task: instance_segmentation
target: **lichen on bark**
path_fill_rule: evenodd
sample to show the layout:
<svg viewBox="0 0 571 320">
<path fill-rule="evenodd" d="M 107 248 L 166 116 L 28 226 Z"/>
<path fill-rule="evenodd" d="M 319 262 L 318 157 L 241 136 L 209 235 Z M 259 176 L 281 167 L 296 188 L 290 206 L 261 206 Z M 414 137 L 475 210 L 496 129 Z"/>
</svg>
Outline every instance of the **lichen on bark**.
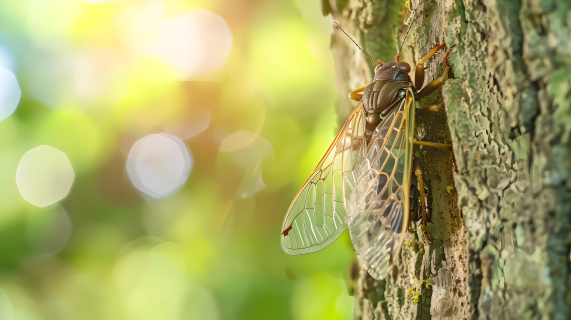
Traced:
<svg viewBox="0 0 571 320">
<path fill-rule="evenodd" d="M 408 27 L 402 23 L 412 15 L 412 27 L 400 58 L 413 65 L 437 43 L 444 43 L 452 50 L 450 57 L 453 67 L 443 88 L 419 102 L 420 108 L 445 100 L 446 111 L 417 119 L 416 131 L 419 139 L 453 144 L 453 153 L 417 147 L 415 152 L 424 165 L 432 216 L 428 231 L 434 243 L 427 245 L 416 227 L 410 226 L 402 253 L 392 277 L 377 283 L 362 270 L 356 290 L 355 319 L 545 319 L 568 319 L 571 313 L 570 276 L 569 272 L 571 197 L 571 141 L 571 2 L 564 0 L 440 0 L 436 1 L 368 0 L 329 0 L 333 17 L 372 55 L 386 61 L 393 60 Z M 349 90 L 370 83 L 375 62 L 366 58 L 342 33 L 334 32 L 332 48 L 336 61 L 340 119 L 355 107 L 346 97 Z M 440 75 L 444 69 L 442 51 L 426 63 L 426 83 Z M 414 300 L 408 293 L 412 287 L 417 294 Z M 433 285 L 424 285 L 429 278 Z"/>
</svg>

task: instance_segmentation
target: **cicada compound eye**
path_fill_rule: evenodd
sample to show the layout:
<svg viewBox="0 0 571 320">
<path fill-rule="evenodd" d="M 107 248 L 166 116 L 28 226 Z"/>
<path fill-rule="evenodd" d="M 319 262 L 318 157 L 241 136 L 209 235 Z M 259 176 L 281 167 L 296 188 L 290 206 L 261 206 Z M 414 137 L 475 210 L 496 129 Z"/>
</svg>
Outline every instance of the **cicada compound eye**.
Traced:
<svg viewBox="0 0 571 320">
<path fill-rule="evenodd" d="M 400 71 L 404 73 L 408 73 L 412 70 L 411 69 L 410 65 L 406 62 L 398 62 L 396 66 L 399 70 Z"/>
</svg>

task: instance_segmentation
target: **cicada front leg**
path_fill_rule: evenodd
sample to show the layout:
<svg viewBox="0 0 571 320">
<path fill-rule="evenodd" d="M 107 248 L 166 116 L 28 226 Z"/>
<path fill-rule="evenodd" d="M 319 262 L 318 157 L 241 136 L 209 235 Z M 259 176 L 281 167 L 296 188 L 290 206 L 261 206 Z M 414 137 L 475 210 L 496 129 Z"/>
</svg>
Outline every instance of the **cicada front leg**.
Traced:
<svg viewBox="0 0 571 320">
<path fill-rule="evenodd" d="M 349 97 L 351 100 L 360 101 L 362 97 L 364 91 L 367 86 L 363 86 L 353 90 L 349 93 Z"/>
<path fill-rule="evenodd" d="M 449 48 L 446 52 L 446 54 L 444 60 L 446 67 L 441 77 L 435 79 L 431 82 L 425 87 L 417 93 L 416 92 L 415 99 L 416 101 L 432 93 L 444 84 L 447 78 L 448 73 L 450 69 L 450 65 L 448 59 L 449 54 L 451 49 Z"/>
<path fill-rule="evenodd" d="M 415 94 L 415 101 L 431 93 L 444 84 L 450 69 L 450 65 L 448 60 L 448 56 L 450 52 L 448 48 L 444 60 L 446 67 L 441 77 L 434 80 L 421 90 Z M 433 50 L 422 59 L 417 66 L 415 78 L 415 84 L 419 87 L 421 87 L 424 81 L 424 62 L 444 45 L 436 45 Z M 423 108 L 415 109 L 415 116 L 425 116 L 440 111 L 444 106 L 443 100 L 441 103 Z M 438 143 L 414 140 L 413 144 L 434 147 L 443 149 L 452 150 L 452 146 Z"/>
<path fill-rule="evenodd" d="M 422 87 L 424 83 L 425 74 L 424 69 L 424 64 L 435 52 L 444 47 L 444 44 L 436 44 L 434 48 L 424 57 L 420 60 L 416 67 L 415 74 L 415 81 L 414 85 L 418 91 L 419 90 L 423 88 Z"/>
</svg>

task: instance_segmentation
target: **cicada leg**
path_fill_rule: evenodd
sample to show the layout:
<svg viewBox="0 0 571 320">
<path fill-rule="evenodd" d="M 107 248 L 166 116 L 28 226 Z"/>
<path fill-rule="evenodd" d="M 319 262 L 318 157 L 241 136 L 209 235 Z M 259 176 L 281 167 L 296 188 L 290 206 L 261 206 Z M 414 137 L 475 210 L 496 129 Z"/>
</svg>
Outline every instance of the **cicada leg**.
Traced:
<svg viewBox="0 0 571 320">
<path fill-rule="evenodd" d="M 363 86 L 353 90 L 349 93 L 349 98 L 356 101 L 360 101 L 362 97 L 364 91 L 367 86 Z"/>
<path fill-rule="evenodd" d="M 416 109 L 415 111 L 415 115 L 418 116 L 424 116 L 433 113 L 437 112 L 443 108 L 444 106 L 444 102 L 442 102 L 437 105 L 433 105 L 428 107 Z M 431 142 L 419 141 L 415 139 L 413 142 L 414 144 L 419 145 L 434 147 L 448 150 L 452 150 L 452 146 L 438 143 Z"/>
<path fill-rule="evenodd" d="M 444 84 L 450 69 L 450 65 L 448 59 L 448 58 L 450 51 L 450 47 L 446 52 L 446 54 L 444 60 L 446 67 L 441 77 L 435 79 L 426 86 L 415 95 L 415 100 L 417 101 L 433 92 L 437 89 Z"/>
<path fill-rule="evenodd" d="M 442 100 L 442 102 L 436 105 L 432 105 L 428 107 L 423 108 L 419 108 L 415 110 L 415 115 L 418 116 L 424 116 L 433 113 L 437 112 L 443 108 L 444 107 L 444 103 Z"/>
<path fill-rule="evenodd" d="M 419 90 L 421 89 L 424 83 L 425 75 L 424 64 L 435 52 L 444 47 L 444 44 L 436 44 L 434 48 L 424 57 L 420 60 L 416 67 L 415 74 L 415 79 L 414 86 Z"/>
<path fill-rule="evenodd" d="M 420 220 L 422 215 L 420 212 L 421 208 L 419 208 L 420 197 L 420 193 L 416 184 L 411 182 L 409 194 L 409 203 L 410 211 L 409 218 L 410 216 L 410 221 L 415 221 L 415 222 Z"/>
<path fill-rule="evenodd" d="M 453 146 L 444 144 L 432 142 L 421 141 L 414 139 L 413 142 L 413 144 L 417 145 L 433 147 L 448 150 L 452 150 L 452 147 Z"/>
<path fill-rule="evenodd" d="M 423 169 L 419 159 L 414 156 L 413 161 L 414 174 L 416 175 L 419 186 L 420 198 L 422 209 L 422 229 L 424 233 L 424 238 L 429 245 L 431 242 L 429 238 L 427 229 L 428 221 L 426 209 L 424 196 L 423 175 Z"/>
</svg>

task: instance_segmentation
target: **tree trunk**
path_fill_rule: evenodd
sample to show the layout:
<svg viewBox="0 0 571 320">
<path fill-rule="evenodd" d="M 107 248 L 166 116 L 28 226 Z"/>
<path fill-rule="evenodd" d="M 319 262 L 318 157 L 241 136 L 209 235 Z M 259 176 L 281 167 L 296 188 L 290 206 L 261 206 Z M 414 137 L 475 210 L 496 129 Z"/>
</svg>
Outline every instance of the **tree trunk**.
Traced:
<svg viewBox="0 0 571 320">
<path fill-rule="evenodd" d="M 420 101 L 420 108 L 445 100 L 445 111 L 417 119 L 416 131 L 419 139 L 453 144 L 453 152 L 416 147 L 415 153 L 423 162 L 432 224 L 428 225 L 432 244 L 424 243 L 421 229 L 411 224 L 396 268 L 388 280 L 374 281 L 362 269 L 355 285 L 355 319 L 567 319 L 571 317 L 570 265 L 571 163 L 571 0 L 449 0 L 427 1 L 379 0 L 324 0 L 324 13 L 331 12 L 335 20 L 371 55 L 384 61 L 393 60 L 408 27 L 403 22 L 410 18 L 411 29 L 400 58 L 413 66 L 437 43 L 445 43 L 451 50 L 452 69 L 443 88 Z M 344 121 L 355 105 L 346 97 L 350 90 L 370 83 L 376 62 L 366 56 L 337 28 L 332 37 L 332 48 L 337 68 L 340 122 Z M 444 49 L 426 63 L 426 84 L 444 71 Z"/>
</svg>

